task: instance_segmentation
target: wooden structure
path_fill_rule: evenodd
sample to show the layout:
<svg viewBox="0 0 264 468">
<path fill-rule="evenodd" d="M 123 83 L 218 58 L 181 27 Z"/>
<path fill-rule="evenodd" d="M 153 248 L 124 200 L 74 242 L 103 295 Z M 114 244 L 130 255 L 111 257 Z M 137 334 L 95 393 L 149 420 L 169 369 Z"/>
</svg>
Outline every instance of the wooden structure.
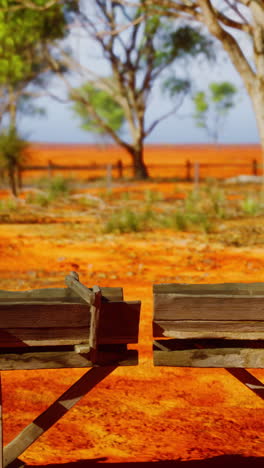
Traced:
<svg viewBox="0 0 264 468">
<path fill-rule="evenodd" d="M 53 404 L 30 424 L 11 442 L 4 449 L 0 442 L 0 468 L 12 465 L 17 467 L 21 464 L 18 458 L 35 440 L 56 422 L 76 403 L 88 392 L 114 370 L 119 365 L 136 365 L 138 361 L 137 350 L 127 349 L 128 344 L 137 343 L 140 308 L 140 301 L 128 302 L 124 301 L 122 288 L 104 288 L 94 287 L 90 289 L 80 283 L 77 273 L 73 272 L 66 277 L 67 288 L 57 289 L 43 289 L 20 292 L 0 291 L 0 370 L 92 367 Z M 0 437 L 2 441 L 2 423 Z"/>
<path fill-rule="evenodd" d="M 236 284 L 228 283 L 226 284 L 166 284 L 154 285 L 154 304 L 153 335 L 156 339 L 153 346 L 154 356 L 154 364 L 158 366 L 214 367 L 235 368 L 264 368 L 264 283 Z"/>
</svg>

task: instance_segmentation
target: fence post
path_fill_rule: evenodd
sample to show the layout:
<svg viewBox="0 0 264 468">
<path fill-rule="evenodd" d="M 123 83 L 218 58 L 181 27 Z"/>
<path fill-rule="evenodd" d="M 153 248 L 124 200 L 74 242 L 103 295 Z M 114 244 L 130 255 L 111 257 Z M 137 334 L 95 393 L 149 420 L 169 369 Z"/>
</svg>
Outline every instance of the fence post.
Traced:
<svg viewBox="0 0 264 468">
<path fill-rule="evenodd" d="M 258 164 L 257 159 L 253 159 L 252 162 L 252 171 L 253 175 L 257 176 L 258 174 Z"/>
<path fill-rule="evenodd" d="M 52 167 L 53 165 L 51 160 L 48 160 L 48 177 L 51 178 L 52 176 Z"/>
<path fill-rule="evenodd" d="M 191 180 L 191 164 L 190 160 L 186 160 L 186 180 L 189 181 Z"/>
<path fill-rule="evenodd" d="M 195 162 L 194 165 L 194 189 L 197 190 L 198 190 L 199 185 L 200 173 L 200 164 L 199 162 Z"/>
<path fill-rule="evenodd" d="M 117 162 L 117 166 L 118 178 L 123 178 L 123 165 L 122 160 L 119 159 Z"/>
<path fill-rule="evenodd" d="M 112 186 L 112 164 L 107 164 L 106 171 L 106 187 L 108 191 L 110 191 Z"/>
</svg>

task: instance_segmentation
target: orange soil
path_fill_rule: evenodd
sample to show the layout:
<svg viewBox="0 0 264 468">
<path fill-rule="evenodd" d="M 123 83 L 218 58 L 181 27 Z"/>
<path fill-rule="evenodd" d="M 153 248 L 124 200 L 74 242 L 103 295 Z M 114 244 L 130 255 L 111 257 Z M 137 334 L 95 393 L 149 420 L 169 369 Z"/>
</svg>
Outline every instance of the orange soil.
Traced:
<svg viewBox="0 0 264 468">
<path fill-rule="evenodd" d="M 246 164 L 246 166 L 241 168 L 237 167 L 205 168 L 201 168 L 200 172 L 202 177 L 227 177 L 235 175 L 239 173 L 248 174 L 252 174 L 252 160 L 257 159 L 259 163 L 261 159 L 261 151 L 259 145 L 219 145 L 218 149 L 212 145 L 146 145 L 144 157 L 147 165 L 180 165 L 183 167 L 166 169 L 160 169 L 150 168 L 150 176 L 173 176 L 184 177 L 186 173 L 185 164 L 187 159 L 193 162 L 197 161 L 203 164 L 211 164 L 213 163 Z M 99 164 L 114 163 L 120 158 L 124 164 L 131 164 L 130 158 L 127 152 L 123 149 L 113 145 L 105 146 L 79 144 L 81 145 L 45 144 L 33 144 L 30 153 L 30 163 L 46 165 L 50 159 L 53 163 L 66 165 L 75 164 L 91 164 L 95 163 Z M 93 177 L 101 173 L 97 170 L 86 172 L 77 172 L 78 177 L 86 178 Z M 131 176 L 131 171 L 126 171 L 126 175 Z M 35 172 L 34 175 L 43 175 L 43 172 L 39 173 Z M 76 170 L 71 174 L 76 176 Z M 32 172 L 26 174 L 32 176 Z"/>
<path fill-rule="evenodd" d="M 142 299 L 139 349 L 140 353 L 140 366 L 130 368 L 120 368 L 94 389 L 55 426 L 39 439 L 22 457 L 28 464 L 68 463 L 78 460 L 98 459 L 104 462 L 131 462 L 163 460 L 194 460 L 225 456 L 222 463 L 249 459 L 249 467 L 255 467 L 264 455 L 264 402 L 224 369 L 154 368 L 151 361 L 151 350 L 152 284 L 164 282 L 183 282 L 196 283 L 264 281 L 264 250 L 260 247 L 234 248 L 208 242 L 206 235 L 165 231 L 120 235 L 103 235 L 95 237 L 93 231 L 85 224 L 7 225 L 1 224 L 0 229 L 0 288 L 18 290 L 40 287 L 62 287 L 65 274 L 74 269 L 79 272 L 81 281 L 88 285 L 98 284 L 102 286 L 123 286 L 126 300 Z M 2 372 L 3 387 L 5 442 L 10 440 L 85 371 L 71 369 L 67 370 L 23 371 Z M 253 375 L 264 383 L 264 370 L 252 370 Z"/>
</svg>

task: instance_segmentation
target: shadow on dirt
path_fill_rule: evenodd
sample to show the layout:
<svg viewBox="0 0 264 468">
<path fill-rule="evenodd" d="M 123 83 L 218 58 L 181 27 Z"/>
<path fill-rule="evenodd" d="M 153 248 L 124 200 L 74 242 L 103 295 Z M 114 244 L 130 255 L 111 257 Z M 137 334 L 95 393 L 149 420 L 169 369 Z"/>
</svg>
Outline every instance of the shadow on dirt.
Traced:
<svg viewBox="0 0 264 468">
<path fill-rule="evenodd" d="M 220 468 L 232 466 L 238 468 L 263 468 L 264 464 L 264 457 L 245 457 L 238 455 L 222 455 L 211 458 L 200 460 L 193 460 L 183 461 L 179 459 L 177 460 L 167 460 L 150 462 L 107 463 L 107 458 L 100 458 L 88 460 L 81 460 L 74 462 L 62 464 L 55 464 L 31 466 L 26 465 L 26 468 L 99 468 L 100 465 L 103 468 L 140 468 L 138 467 L 147 468 Z"/>
</svg>

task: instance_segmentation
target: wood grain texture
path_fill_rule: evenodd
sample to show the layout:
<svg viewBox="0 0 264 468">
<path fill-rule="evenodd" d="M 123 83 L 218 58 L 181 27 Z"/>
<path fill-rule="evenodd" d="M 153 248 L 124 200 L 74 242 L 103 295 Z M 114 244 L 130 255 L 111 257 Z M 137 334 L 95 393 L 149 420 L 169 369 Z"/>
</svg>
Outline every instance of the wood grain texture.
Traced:
<svg viewBox="0 0 264 468">
<path fill-rule="evenodd" d="M 254 347 L 252 342 L 242 341 L 219 341 L 215 340 L 210 343 L 190 340 L 164 340 L 160 341 L 155 341 L 153 346 L 154 366 L 161 366 L 194 367 L 216 368 L 214 367 L 233 368 L 264 368 L 264 342 L 254 342 Z"/>
<path fill-rule="evenodd" d="M 176 320 L 172 321 L 155 321 L 153 324 L 153 336 L 156 337 L 179 338 L 212 338 L 257 340 L 264 339 L 264 321 L 226 321 L 220 320 L 210 321 L 200 320 L 202 321 L 194 320 Z"/>
<path fill-rule="evenodd" d="M 80 297 L 69 288 L 45 288 L 41 289 L 38 289 L 22 291 L 12 291 L 0 290 L 0 302 L 13 302 L 11 303 L 20 302 L 34 302 L 38 301 L 43 302 L 81 302 L 86 303 Z M 103 300 L 110 301 L 123 301 L 123 289 L 120 287 L 101 287 L 102 296 Z"/>
<path fill-rule="evenodd" d="M 235 320 L 264 320 L 264 297 L 246 296 L 229 296 L 231 297 L 221 296 L 195 295 L 185 296 L 169 293 L 164 294 L 155 294 L 154 299 L 154 320 L 178 320 L 182 319 L 189 320 L 217 320 L 222 321 Z"/>
<path fill-rule="evenodd" d="M 29 304 L 21 303 L 10 304 L 0 303 L 0 347 L 14 346 L 55 345 L 89 343 L 90 308 L 87 304 L 35 303 L 30 302 Z M 101 316 L 100 327 L 98 331 L 98 343 L 138 343 L 138 337 L 139 320 L 140 310 L 140 302 L 136 301 L 124 302 L 107 301 L 101 303 L 101 307 L 100 316 Z"/>
<path fill-rule="evenodd" d="M 32 303 L 6 304 L 0 303 L 0 329 L 19 328 L 59 328 L 84 327 L 88 327 L 90 318 L 89 306 L 86 304 L 74 303 L 60 303 L 49 302 L 45 303 Z"/>
<path fill-rule="evenodd" d="M 209 284 L 182 284 L 178 283 L 164 284 L 159 284 L 153 285 L 153 294 L 167 294 L 202 295 L 206 295 L 210 294 L 217 295 L 234 295 L 238 296 L 243 295 L 249 296 L 253 295 L 257 295 L 264 296 L 264 283 L 231 283 Z"/>
<path fill-rule="evenodd" d="M 31 346 L 60 346 L 67 345 L 84 344 L 88 343 L 89 327 L 54 328 L 31 328 L 5 329 L 0 329 L 0 348 L 28 347 Z"/>
<path fill-rule="evenodd" d="M 94 298 L 90 308 L 91 319 L 90 321 L 89 340 L 90 354 L 90 358 L 92 362 L 96 362 L 97 358 L 98 337 L 99 333 L 99 326 L 101 306 L 101 292 L 99 286 L 94 286 L 93 289 Z"/>
<path fill-rule="evenodd" d="M 89 353 L 85 354 L 80 354 L 73 351 L 47 351 L 43 352 L 26 352 L 22 354 L 8 353 L 2 352 L 0 356 L 0 370 L 14 370 L 45 369 L 68 368 L 78 368 L 93 367 L 93 363 L 90 359 Z M 138 354 L 136 350 L 129 350 L 120 352 L 110 351 L 98 352 L 96 366 L 108 366 L 113 364 L 123 366 L 133 366 L 138 364 Z"/>
<path fill-rule="evenodd" d="M 90 305 L 94 304 L 95 296 L 94 291 L 90 289 L 80 282 L 78 274 L 75 272 L 71 272 L 70 274 L 66 276 L 65 281 L 66 285 L 78 296 L 79 296 L 86 302 Z"/>
</svg>

